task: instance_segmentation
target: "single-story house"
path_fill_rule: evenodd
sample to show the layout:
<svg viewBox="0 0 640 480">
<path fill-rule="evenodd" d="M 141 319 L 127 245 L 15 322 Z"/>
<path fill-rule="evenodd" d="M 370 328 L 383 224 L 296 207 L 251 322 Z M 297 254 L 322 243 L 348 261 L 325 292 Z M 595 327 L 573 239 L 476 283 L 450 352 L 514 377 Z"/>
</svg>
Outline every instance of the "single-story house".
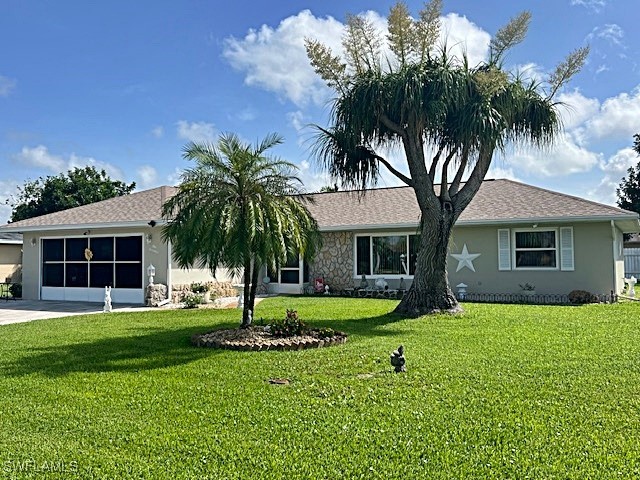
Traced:
<svg viewBox="0 0 640 480">
<path fill-rule="evenodd" d="M 11 232 L 9 233 L 0 233 L 0 283 L 17 283 L 21 281 L 22 249 L 23 242 L 21 233 Z"/>
<path fill-rule="evenodd" d="M 622 291 L 624 283 L 623 233 L 640 232 L 640 222 L 636 213 L 509 180 L 485 180 L 475 197 L 456 223 L 449 248 L 449 279 L 452 286 L 465 283 L 469 293 L 518 293 L 522 284 L 534 285 L 538 294 L 566 294 L 577 288 L 599 294 Z M 22 232 L 24 236 L 23 297 L 33 299 L 102 300 L 104 285 L 113 285 L 113 302 L 143 303 L 149 265 L 155 266 L 155 282 L 170 286 L 212 278 L 207 270 L 184 270 L 177 268 L 171 254 L 172 246 L 161 239 L 161 206 L 176 190 L 165 186 L 10 224 L 0 230 Z M 314 202 L 308 205 L 322 232 L 324 245 L 310 265 L 301 258 L 290 260 L 276 272 L 269 272 L 268 291 L 275 293 L 301 293 L 310 280 L 321 277 L 334 291 L 359 286 L 363 274 L 369 282 L 384 278 L 391 288 L 399 288 L 401 281 L 407 288 L 412 280 L 420 213 L 412 189 L 405 187 L 372 189 L 363 198 L 352 192 L 333 192 L 313 194 Z M 225 279 L 222 271 L 217 279 Z"/>
</svg>

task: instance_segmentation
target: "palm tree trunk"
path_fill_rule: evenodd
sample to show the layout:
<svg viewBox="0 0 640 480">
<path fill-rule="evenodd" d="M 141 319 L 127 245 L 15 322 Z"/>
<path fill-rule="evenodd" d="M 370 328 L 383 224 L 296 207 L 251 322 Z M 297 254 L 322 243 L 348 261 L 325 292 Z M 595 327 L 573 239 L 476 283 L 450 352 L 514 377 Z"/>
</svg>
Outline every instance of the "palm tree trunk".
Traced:
<svg viewBox="0 0 640 480">
<path fill-rule="evenodd" d="M 255 304 L 255 300 L 257 288 L 259 274 L 260 270 L 260 266 L 255 263 L 255 259 L 252 266 L 251 283 L 249 298 L 247 304 L 253 315 Z"/>
<path fill-rule="evenodd" d="M 245 260 L 243 276 L 244 282 L 243 295 L 244 301 L 242 319 L 241 328 L 246 328 L 250 326 L 250 313 L 249 313 L 252 308 L 249 304 L 250 297 L 251 275 L 251 259 Z"/>
<path fill-rule="evenodd" d="M 449 286 L 447 275 L 447 268 L 448 246 L 453 225 L 457 216 L 449 205 L 441 206 L 435 213 L 430 209 L 422 214 L 420 242 L 417 254 L 416 268 L 412 285 L 394 311 L 411 317 L 440 312 L 456 313 L 462 310 Z"/>
</svg>

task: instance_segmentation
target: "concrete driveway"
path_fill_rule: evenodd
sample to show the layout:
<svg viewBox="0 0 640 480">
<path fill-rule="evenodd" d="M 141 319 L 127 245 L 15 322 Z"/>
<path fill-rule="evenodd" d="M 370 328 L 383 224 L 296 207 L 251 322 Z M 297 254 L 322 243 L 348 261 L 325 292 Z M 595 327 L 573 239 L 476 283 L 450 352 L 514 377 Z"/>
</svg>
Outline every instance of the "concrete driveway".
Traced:
<svg viewBox="0 0 640 480">
<path fill-rule="evenodd" d="M 75 302 L 53 301 L 21 300 L 0 300 L 0 326 L 8 324 L 26 322 L 34 320 L 86 314 L 101 313 L 103 310 L 103 303 Z M 128 311 L 141 311 L 151 309 L 147 307 L 128 305 L 120 307 L 114 305 L 113 312 Z"/>
</svg>

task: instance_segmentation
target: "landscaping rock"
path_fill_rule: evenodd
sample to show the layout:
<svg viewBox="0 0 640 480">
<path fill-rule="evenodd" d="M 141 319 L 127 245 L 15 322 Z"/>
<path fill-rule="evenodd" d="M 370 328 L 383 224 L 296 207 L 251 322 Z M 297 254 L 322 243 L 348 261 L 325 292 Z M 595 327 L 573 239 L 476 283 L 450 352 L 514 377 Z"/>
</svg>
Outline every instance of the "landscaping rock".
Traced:
<svg viewBox="0 0 640 480">
<path fill-rule="evenodd" d="M 265 327 L 253 326 L 245 328 L 218 330 L 202 334 L 196 334 L 191 337 L 191 344 L 197 347 L 217 348 L 233 350 L 254 351 L 281 350 L 302 350 L 308 348 L 318 348 L 346 343 L 347 334 L 337 331 L 332 338 L 320 338 L 313 328 L 302 335 L 284 338 L 273 336 Z"/>
</svg>

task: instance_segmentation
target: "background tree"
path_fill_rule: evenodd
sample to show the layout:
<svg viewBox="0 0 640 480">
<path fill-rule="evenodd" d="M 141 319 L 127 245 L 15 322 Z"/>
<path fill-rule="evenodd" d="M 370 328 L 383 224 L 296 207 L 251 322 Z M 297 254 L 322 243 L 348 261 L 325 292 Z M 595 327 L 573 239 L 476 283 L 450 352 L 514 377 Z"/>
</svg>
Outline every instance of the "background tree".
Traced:
<svg viewBox="0 0 640 480">
<path fill-rule="evenodd" d="M 640 161 L 635 167 L 630 167 L 627 171 L 628 177 L 623 177 L 619 186 L 616 191 L 618 199 L 618 206 L 624 209 L 634 211 L 640 213 Z M 640 156 L 640 134 L 635 134 L 633 148 Z"/>
<path fill-rule="evenodd" d="M 169 220 L 163 231 L 163 237 L 173 243 L 175 257 L 182 268 L 196 266 L 209 268 L 214 274 L 217 267 L 229 268 L 236 276 L 244 275 L 244 305 L 242 326 L 249 326 L 249 311 L 253 312 L 260 269 L 265 265 L 273 269 L 285 263 L 288 256 L 312 258 L 319 244 L 319 235 L 317 225 L 304 204 L 306 198 L 301 191 L 302 182 L 296 177 L 297 167 L 293 164 L 264 154 L 269 149 L 283 142 L 281 137 L 273 133 L 254 146 L 242 143 L 236 135 L 226 134 L 220 137 L 216 145 L 190 143 L 185 149 L 184 158 L 195 161 L 197 166 L 184 172 L 177 193 L 163 205 L 163 216 Z"/>
<path fill-rule="evenodd" d="M 434 0 L 426 4 L 416 19 L 411 18 L 405 4 L 400 2 L 392 8 L 388 17 L 388 33 L 386 40 L 367 19 L 361 16 L 348 16 L 343 42 L 344 60 L 319 41 L 306 39 L 307 54 L 315 70 L 337 94 L 333 104 L 331 124 L 327 129 L 319 127 L 315 153 L 332 177 L 340 180 L 343 186 L 362 190 L 376 184 L 382 166 L 414 190 L 421 213 L 420 236 L 414 280 L 411 287 L 396 309 L 400 313 L 417 315 L 439 311 L 458 311 L 459 307 L 447 281 L 447 258 L 450 235 L 454 223 L 476 194 L 489 168 L 494 152 L 503 149 L 507 143 L 525 143 L 541 146 L 549 144 L 559 130 L 559 117 L 552 97 L 581 67 L 588 52 L 587 48 L 578 49 L 567 57 L 544 84 L 528 81 L 505 70 L 502 64 L 506 52 L 524 39 L 530 19 L 529 12 L 522 13 L 497 32 L 491 41 L 489 59 L 476 66 L 470 66 L 466 57 L 454 58 L 445 46 L 435 47 L 440 33 L 441 0 Z M 408 175 L 394 168 L 388 160 L 376 152 L 377 147 L 399 147 L 404 150 L 408 169 Z M 385 39 L 393 55 L 388 57 L 381 54 Z M 439 171 L 441 187 L 436 184 Z"/>
<path fill-rule="evenodd" d="M 128 185 L 120 181 L 113 180 L 106 174 L 105 170 L 98 171 L 95 167 L 88 166 L 83 168 L 76 167 L 65 174 L 62 173 L 56 176 L 41 177 L 34 181 L 27 181 L 23 187 L 18 187 L 18 193 L 17 198 L 9 198 L 6 203 L 12 207 L 11 222 L 22 220 L 79 206 L 123 195 L 128 194 L 135 188 L 135 181 Z"/>
<path fill-rule="evenodd" d="M 332 185 L 326 185 L 324 186 L 319 189 L 319 193 L 331 193 L 338 192 L 339 190 L 338 185 L 336 184 Z"/>
</svg>

